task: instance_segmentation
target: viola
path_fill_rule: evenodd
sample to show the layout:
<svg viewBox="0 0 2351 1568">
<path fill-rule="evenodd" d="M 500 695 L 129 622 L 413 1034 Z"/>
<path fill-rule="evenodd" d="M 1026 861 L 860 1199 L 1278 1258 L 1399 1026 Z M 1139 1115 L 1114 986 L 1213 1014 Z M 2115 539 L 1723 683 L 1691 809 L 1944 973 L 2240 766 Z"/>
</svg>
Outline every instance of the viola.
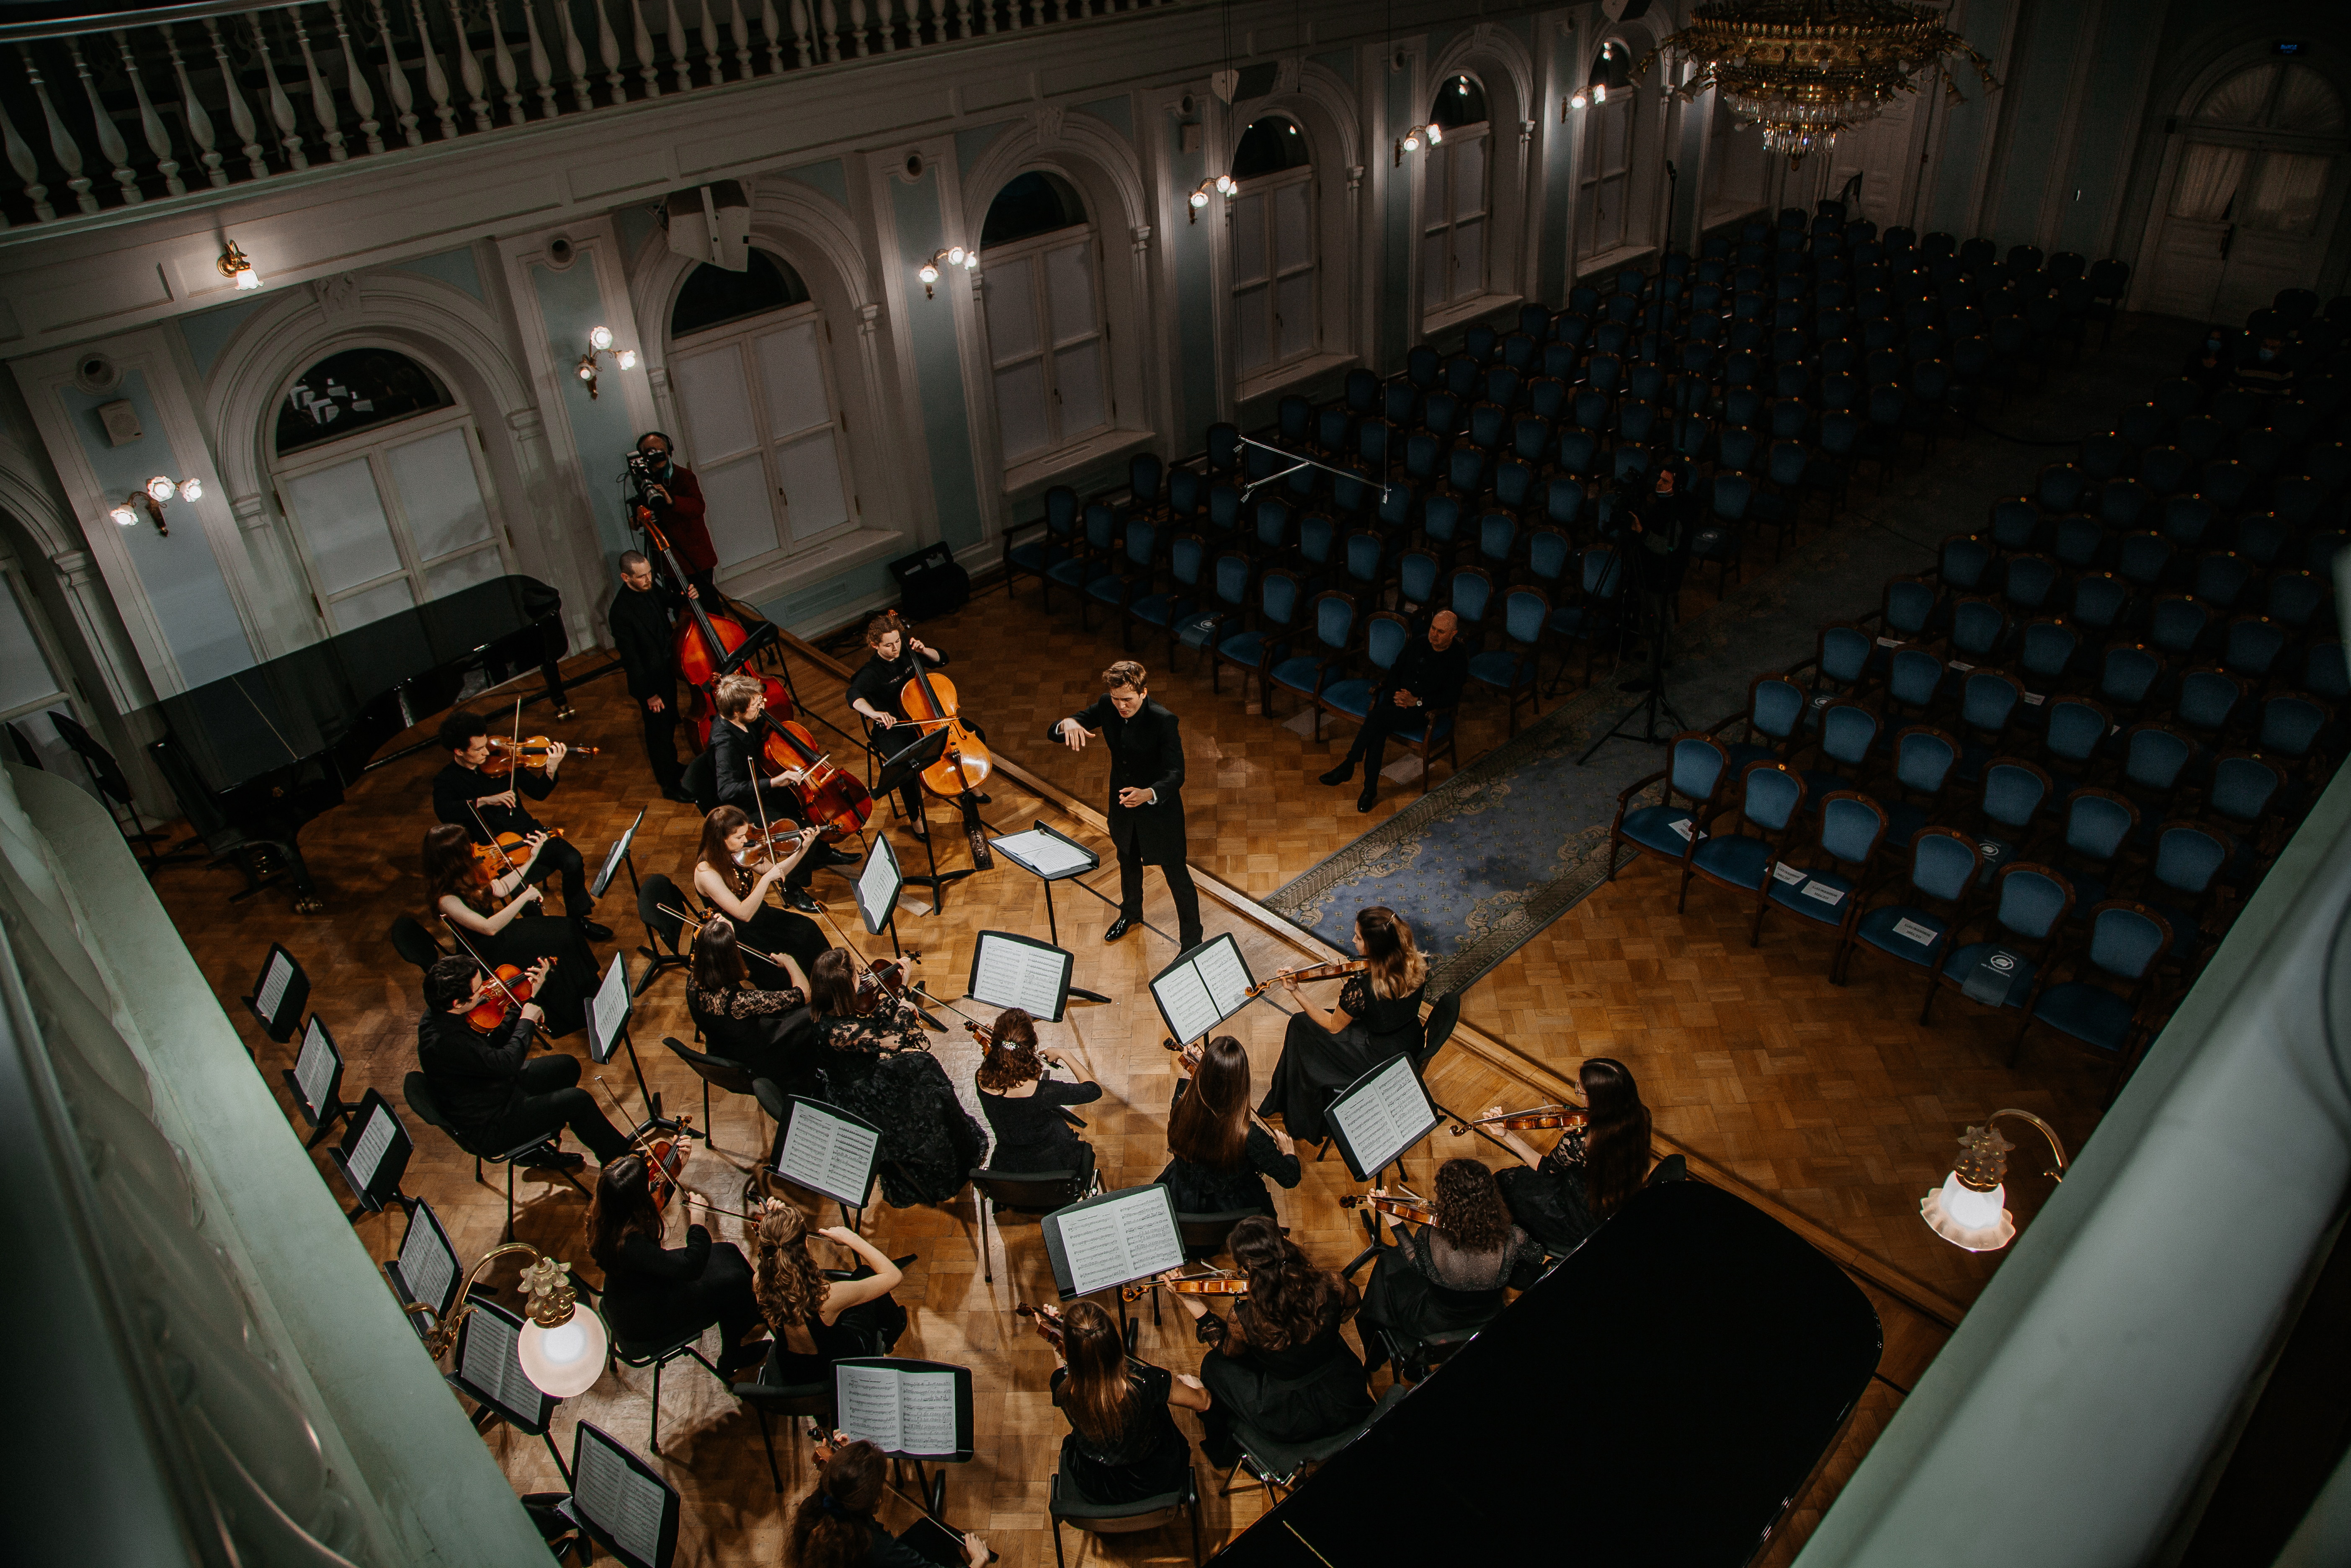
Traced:
<svg viewBox="0 0 2351 1568">
<path fill-rule="evenodd" d="M 1250 988 L 1247 994 L 1251 997 L 1261 995 L 1271 987 L 1286 979 L 1304 983 L 1367 973 L 1370 965 L 1368 959 L 1358 957 L 1321 963 L 1296 969 L 1280 969 L 1271 977 Z"/>
<path fill-rule="evenodd" d="M 921 775 L 925 786 L 942 798 L 956 799 L 978 789 L 992 772 L 993 759 L 984 741 L 960 720 L 957 695 L 951 682 L 931 671 L 919 654 L 914 654 L 916 673 L 900 690 L 900 705 L 911 722 L 926 729 L 945 725 L 950 737 L 944 757 Z"/>
<path fill-rule="evenodd" d="M 496 833 L 493 844 L 475 845 L 474 853 L 486 881 L 493 881 L 512 872 L 525 869 L 533 858 L 534 851 L 525 835 L 510 831 Z M 562 829 L 548 830 L 550 839 L 564 837 Z"/>
<path fill-rule="evenodd" d="M 1155 1285 L 1179 1295 L 1222 1296 L 1247 1296 L 1249 1284 L 1245 1277 L 1218 1272 L 1214 1274 L 1193 1276 L 1163 1275 L 1132 1282 L 1121 1288 L 1122 1300 L 1131 1303 L 1141 1301 Z"/>
<path fill-rule="evenodd" d="M 1583 1108 L 1568 1105 L 1552 1105 L 1456 1123 L 1452 1129 L 1453 1136 L 1466 1135 L 1473 1127 L 1492 1127 L 1510 1132 L 1584 1127 L 1587 1124 L 1587 1113 Z"/>
<path fill-rule="evenodd" d="M 1428 1225 L 1436 1224 L 1433 1206 L 1424 1200 L 1377 1191 L 1365 1194 L 1344 1194 L 1338 1200 L 1343 1209 L 1369 1208 L 1394 1218 Z"/>
<path fill-rule="evenodd" d="M 1050 1303 L 1035 1306 L 1023 1302 L 1015 1304 L 1016 1315 L 1028 1317 L 1034 1322 L 1037 1333 L 1059 1353 L 1064 1348 L 1065 1326 L 1063 1316 L 1059 1308 Z"/>
<path fill-rule="evenodd" d="M 855 1016 L 871 1017 L 887 1003 L 894 1003 L 904 997 L 907 987 L 904 962 L 897 959 L 871 962 L 859 977 Z"/>
<path fill-rule="evenodd" d="M 806 821 L 831 839 L 862 829 L 870 819 L 872 808 L 871 793 L 861 779 L 829 762 L 829 755 L 821 753 L 810 731 L 796 722 L 777 719 L 764 710 L 760 716 L 762 759 L 778 772 L 799 770 L 803 777 L 791 788 L 800 802 Z"/>
<path fill-rule="evenodd" d="M 697 596 L 687 598 L 688 617 L 677 627 L 676 666 L 683 679 L 695 689 L 695 700 L 686 716 L 695 727 L 697 742 L 705 747 L 714 713 L 708 690 L 718 676 L 721 666 L 749 640 L 749 633 L 739 621 L 722 612 L 709 612 Z M 684 586 L 688 580 L 670 544 L 653 518 L 652 508 L 642 504 L 632 507 L 633 525 L 643 530 L 666 566 L 673 581 Z M 761 674 L 768 707 L 785 719 L 795 710 L 788 686 L 776 676 Z"/>
<path fill-rule="evenodd" d="M 543 770 L 548 764 L 549 755 L 554 743 L 546 736 L 534 736 L 513 741 L 493 735 L 488 737 L 489 754 L 477 770 L 486 778 L 507 778 L 517 768 Z M 566 749 L 571 755 L 598 756 L 601 748 L 590 746 L 568 746 Z"/>
<path fill-rule="evenodd" d="M 678 1189 L 678 1178 L 691 1153 L 691 1138 L 684 1124 L 687 1118 L 681 1114 L 675 1136 L 642 1139 L 641 1147 L 646 1159 L 648 1186 L 656 1208 L 664 1211 L 668 1203 Z"/>
<path fill-rule="evenodd" d="M 531 1000 L 533 988 L 523 969 L 515 965 L 499 965 L 492 973 L 492 987 L 466 1015 L 467 1022 L 475 1032 L 486 1035 L 496 1032 L 505 1021 L 509 1005 L 519 1006 Z M 549 958 L 550 969 L 555 960 Z"/>
</svg>

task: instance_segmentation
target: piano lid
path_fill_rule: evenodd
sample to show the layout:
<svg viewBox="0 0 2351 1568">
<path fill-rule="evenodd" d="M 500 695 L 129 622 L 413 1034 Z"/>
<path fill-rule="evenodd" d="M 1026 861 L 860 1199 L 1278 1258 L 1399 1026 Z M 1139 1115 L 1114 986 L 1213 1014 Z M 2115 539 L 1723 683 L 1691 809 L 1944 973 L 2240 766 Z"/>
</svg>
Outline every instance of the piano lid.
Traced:
<svg viewBox="0 0 2351 1568">
<path fill-rule="evenodd" d="M 533 578 L 509 574 L 341 633 L 258 665 L 160 701 L 156 706 L 183 754 L 214 791 L 224 794 L 257 777 L 332 750 L 346 739 L 369 706 L 418 677 L 467 666 L 502 641 L 552 622 L 561 652 L 559 591 Z M 518 664 L 536 664 L 535 649 Z M 365 747 L 371 754 L 388 734 Z"/>
<path fill-rule="evenodd" d="M 1736 1568 L 1754 1555 L 1865 1390 L 1883 1348 L 1880 1323 L 1863 1291 L 1823 1255 L 1768 1216 L 1727 1191 L 1688 1179 L 1639 1191 L 1578 1250 L 1215 1559 L 1229 1568 L 1323 1568 L 1475 1562 Z"/>
</svg>

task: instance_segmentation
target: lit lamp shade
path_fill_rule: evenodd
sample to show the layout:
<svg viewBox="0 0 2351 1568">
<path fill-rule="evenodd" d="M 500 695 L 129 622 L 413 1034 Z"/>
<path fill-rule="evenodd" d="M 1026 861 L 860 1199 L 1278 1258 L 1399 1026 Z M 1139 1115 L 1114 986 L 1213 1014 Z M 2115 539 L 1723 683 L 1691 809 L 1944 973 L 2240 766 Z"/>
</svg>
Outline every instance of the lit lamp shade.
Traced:
<svg viewBox="0 0 2351 1568">
<path fill-rule="evenodd" d="M 1922 1218 L 1941 1238 L 1972 1252 L 2003 1249 L 2016 1235 L 2012 1216 L 2004 1208 L 2004 1185 L 1982 1193 L 1962 1184 L 1956 1170 L 1949 1174 L 1941 1187 L 1924 1196 L 1919 1206 Z"/>
<path fill-rule="evenodd" d="M 138 519 L 136 512 L 127 505 L 120 505 L 111 508 L 110 514 L 112 520 L 121 527 L 131 528 L 136 526 Z"/>
<path fill-rule="evenodd" d="M 590 329 L 590 341 L 593 349 L 600 352 L 610 350 L 614 342 L 613 335 L 608 328 L 601 325 Z"/>
<path fill-rule="evenodd" d="M 527 1320 L 519 1333 L 517 1356 L 528 1377 L 544 1393 L 561 1399 L 585 1393 L 602 1376 L 610 1350 L 609 1334 L 598 1313 L 584 1306 L 576 1306 L 568 1321 L 551 1328 Z"/>
</svg>

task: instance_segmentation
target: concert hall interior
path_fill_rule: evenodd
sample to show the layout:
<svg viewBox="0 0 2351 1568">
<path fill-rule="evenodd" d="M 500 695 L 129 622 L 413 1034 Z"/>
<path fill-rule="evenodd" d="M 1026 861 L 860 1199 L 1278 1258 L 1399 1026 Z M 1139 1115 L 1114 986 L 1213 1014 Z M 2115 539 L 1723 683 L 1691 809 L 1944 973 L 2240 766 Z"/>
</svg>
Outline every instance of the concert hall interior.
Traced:
<svg viewBox="0 0 2351 1568">
<path fill-rule="evenodd" d="M 8 1539 L 99 1563 L 726 1565 L 1450 1563 L 2292 1564 L 2351 1562 L 2351 11 L 2309 0 L 25 0 L 0 24 L 0 1066 L 17 1287 Z"/>
</svg>

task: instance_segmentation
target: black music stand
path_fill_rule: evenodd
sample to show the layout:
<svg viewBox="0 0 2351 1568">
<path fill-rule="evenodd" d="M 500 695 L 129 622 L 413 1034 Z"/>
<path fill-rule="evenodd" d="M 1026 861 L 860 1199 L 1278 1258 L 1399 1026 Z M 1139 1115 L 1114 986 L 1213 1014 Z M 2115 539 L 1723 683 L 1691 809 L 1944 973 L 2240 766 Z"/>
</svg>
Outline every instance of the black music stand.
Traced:
<svg viewBox="0 0 2351 1568">
<path fill-rule="evenodd" d="M 538 1437 L 544 1442 L 568 1488 L 573 1484 L 573 1475 L 550 1435 L 551 1417 L 560 1401 L 532 1385 L 518 1358 L 518 1343 L 523 1324 L 520 1317 L 496 1304 L 476 1301 L 461 1324 L 454 1357 L 456 1370 L 444 1375 L 448 1383 L 476 1404 L 473 1425 L 483 1433 L 502 1421 L 527 1437 Z"/>
<path fill-rule="evenodd" d="M 1350 1172 L 1355 1178 L 1376 1186 L 1388 1165 L 1395 1164 L 1400 1181 L 1410 1179 L 1402 1161 L 1405 1153 L 1429 1135 L 1442 1121 L 1408 1053 L 1399 1053 L 1374 1065 L 1335 1095 L 1326 1114 L 1326 1123 Z M 1366 1207 L 1365 1217 L 1376 1242 L 1379 1235 L 1379 1210 Z M 1353 1102 L 1362 1102 L 1369 1113 L 1360 1121 L 1349 1108 Z"/>
<path fill-rule="evenodd" d="M 682 1495 L 643 1458 L 594 1425 L 583 1420 L 576 1426 L 572 1464 L 568 1473 L 573 1491 L 555 1507 L 558 1513 L 573 1522 L 626 1568 L 669 1568 L 674 1558 L 682 1512 Z"/>
<path fill-rule="evenodd" d="M 270 1040 L 278 1043 L 290 1041 L 312 988 L 300 966 L 282 946 L 273 942 L 251 993 L 241 998 L 262 1024 Z"/>
<path fill-rule="evenodd" d="M 1077 878 L 1101 867 L 1100 855 L 1049 826 L 1043 820 L 1032 820 L 1032 832 L 1050 841 L 1062 852 L 1059 862 L 1040 864 L 1017 842 L 1007 842 L 1019 835 L 999 836 L 993 845 L 1016 864 L 1036 875 L 1043 885 L 1048 910 L 1049 937 L 1058 946 L 1058 927 L 1053 898 L 1053 883 Z M 1113 999 L 1100 993 L 1072 987 L 1067 994 L 1092 1002 L 1108 1003 Z M 1073 862 L 1069 856 L 1082 857 Z"/>
<path fill-rule="evenodd" d="M 411 1200 L 401 1190 L 401 1183 L 413 1150 L 413 1141 L 380 1090 L 371 1087 L 347 1118 L 346 1134 L 340 1146 L 328 1150 L 329 1158 L 358 1198 L 357 1205 L 347 1212 L 347 1219 L 355 1222 L 364 1214 L 381 1213 L 395 1203 L 405 1208 Z"/>
<path fill-rule="evenodd" d="M 314 1150 L 327 1136 L 337 1121 L 360 1108 L 339 1099 L 345 1064 L 320 1017 L 313 1012 L 306 1028 L 303 1045 L 293 1068 L 281 1070 L 281 1075 L 294 1097 L 298 1108 L 314 1129 L 304 1147 Z"/>
<path fill-rule="evenodd" d="M 651 1121 L 662 1120 L 661 1098 L 649 1090 L 628 1026 L 633 1001 L 623 955 L 616 952 L 597 992 L 590 998 L 588 1017 L 590 1059 L 599 1066 L 610 1063 L 616 1047 L 625 1047 Z"/>
<path fill-rule="evenodd" d="M 950 737 L 947 728 L 938 727 L 900 752 L 885 759 L 880 776 L 872 791 L 876 800 L 894 794 L 911 779 L 918 781 L 921 772 L 942 759 Z M 934 835 L 926 826 L 922 838 L 930 869 L 928 873 L 904 875 L 904 882 L 925 885 L 934 893 L 935 913 L 944 913 L 945 889 L 947 884 L 977 873 L 977 866 L 940 873 L 937 865 Z"/>
<path fill-rule="evenodd" d="M 632 892 L 642 892 L 642 886 L 633 864 L 632 841 L 646 814 L 642 807 L 634 820 L 608 852 L 590 887 L 590 899 L 601 898 L 608 888 L 618 867 L 625 863 L 632 879 Z"/>
<path fill-rule="evenodd" d="M 844 1225 L 855 1229 L 872 1191 L 882 1129 L 834 1105 L 810 1096 L 793 1095 L 787 1102 L 787 1116 L 778 1128 L 773 1172 L 779 1178 L 836 1201 L 841 1207 Z"/>
</svg>

